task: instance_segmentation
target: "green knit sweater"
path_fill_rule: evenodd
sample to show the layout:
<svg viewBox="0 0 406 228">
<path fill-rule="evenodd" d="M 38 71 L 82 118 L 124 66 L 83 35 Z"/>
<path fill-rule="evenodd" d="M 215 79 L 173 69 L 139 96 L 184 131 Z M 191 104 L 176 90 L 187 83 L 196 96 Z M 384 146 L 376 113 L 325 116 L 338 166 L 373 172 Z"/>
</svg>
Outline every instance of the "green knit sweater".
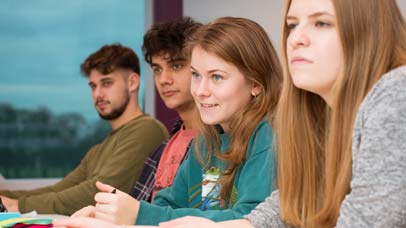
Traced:
<svg viewBox="0 0 406 228">
<path fill-rule="evenodd" d="M 94 182 L 99 181 L 114 186 L 122 191 L 129 193 L 138 178 L 145 159 L 151 151 L 161 144 L 163 140 L 167 137 L 167 130 L 162 124 L 153 118 L 147 115 L 143 115 L 132 120 L 109 134 L 102 143 L 94 146 L 87 153 L 77 168 L 75 169 L 59 182 L 54 185 L 29 191 L 0 191 L 0 195 L 4 195 L 11 198 L 18 198 L 20 212 L 24 213 L 35 210 L 39 213 L 45 214 L 49 214 L 53 213 L 58 214 L 70 215 L 85 206 L 95 204 L 94 195 L 98 192 Z"/>
</svg>

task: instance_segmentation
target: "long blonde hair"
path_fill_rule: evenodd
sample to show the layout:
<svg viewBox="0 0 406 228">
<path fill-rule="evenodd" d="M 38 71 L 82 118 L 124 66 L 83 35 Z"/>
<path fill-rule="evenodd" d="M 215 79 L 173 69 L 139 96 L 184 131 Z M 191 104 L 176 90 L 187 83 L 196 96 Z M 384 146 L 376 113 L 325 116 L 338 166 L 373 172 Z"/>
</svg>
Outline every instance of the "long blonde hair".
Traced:
<svg viewBox="0 0 406 228">
<path fill-rule="evenodd" d="M 222 175 L 220 180 L 221 186 L 221 199 L 229 201 L 235 175 L 239 166 L 245 162 L 246 156 L 246 152 L 249 140 L 256 126 L 267 116 L 271 120 L 278 101 L 282 82 L 282 69 L 277 55 L 266 33 L 261 26 L 250 20 L 242 18 L 224 17 L 216 20 L 202 27 L 199 31 L 194 34 L 189 42 L 189 48 L 198 47 L 209 53 L 213 54 L 237 67 L 247 80 L 260 86 L 261 91 L 257 97 L 252 97 L 248 105 L 242 108 L 241 113 L 236 113 L 231 121 L 229 134 L 230 142 L 228 151 L 222 153 L 219 151 L 220 147 L 220 137 L 218 129 L 214 126 L 206 125 L 201 122 L 199 136 L 195 145 L 197 158 L 206 166 L 210 164 L 210 160 L 213 155 L 223 160 L 228 164 L 228 168 Z M 203 150 L 200 145 L 205 145 Z"/>
<path fill-rule="evenodd" d="M 401 65 L 406 64 L 406 26 L 395 0 L 333 0 L 337 19 L 337 25 L 344 56 L 344 63 L 333 89 L 333 101 L 330 109 L 320 96 L 298 88 L 294 86 L 287 68 L 286 44 L 289 33 L 286 23 L 286 18 L 291 2 L 287 0 L 284 19 L 282 43 L 285 77 L 276 117 L 278 162 L 278 186 L 280 193 L 280 205 L 282 218 L 289 224 L 302 227 L 334 227 L 337 221 L 340 207 L 345 195 L 349 193 L 352 174 L 352 131 L 359 106 L 368 92 L 383 74 Z"/>
</svg>

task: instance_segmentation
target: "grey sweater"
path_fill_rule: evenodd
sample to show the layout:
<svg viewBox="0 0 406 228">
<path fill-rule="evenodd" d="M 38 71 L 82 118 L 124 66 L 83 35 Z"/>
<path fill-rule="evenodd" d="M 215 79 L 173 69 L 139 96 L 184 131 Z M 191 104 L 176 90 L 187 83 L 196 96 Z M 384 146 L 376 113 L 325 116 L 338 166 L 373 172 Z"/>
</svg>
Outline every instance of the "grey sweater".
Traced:
<svg viewBox="0 0 406 228">
<path fill-rule="evenodd" d="M 406 65 L 386 73 L 376 84 L 363 101 L 358 112 L 352 137 L 352 179 L 350 185 L 351 191 L 345 198 L 341 206 L 336 227 L 406 227 Z M 281 219 L 279 215 L 279 191 L 275 191 L 264 202 L 256 207 L 246 218 L 256 227 L 288 227 Z"/>
</svg>

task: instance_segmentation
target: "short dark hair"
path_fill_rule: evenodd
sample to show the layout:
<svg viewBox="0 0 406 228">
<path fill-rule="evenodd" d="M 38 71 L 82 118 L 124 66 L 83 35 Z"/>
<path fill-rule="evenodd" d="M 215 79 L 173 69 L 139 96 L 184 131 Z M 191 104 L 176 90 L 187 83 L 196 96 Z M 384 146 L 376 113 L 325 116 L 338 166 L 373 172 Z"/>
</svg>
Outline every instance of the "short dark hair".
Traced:
<svg viewBox="0 0 406 228">
<path fill-rule="evenodd" d="M 114 44 L 110 45 L 104 45 L 97 51 L 88 56 L 86 60 L 80 66 L 82 74 L 87 77 L 89 76 L 92 70 L 96 70 L 103 74 L 109 74 L 118 69 L 130 70 L 138 74 L 140 73 L 140 66 L 139 61 L 137 56 L 133 50 L 120 44 Z"/>
<path fill-rule="evenodd" d="M 175 20 L 163 23 L 156 24 L 151 27 L 144 36 L 142 49 L 145 59 L 145 61 L 151 65 L 152 63 L 152 56 L 159 55 L 164 53 L 168 53 L 172 57 L 179 55 L 186 55 L 185 57 L 189 58 L 188 53 L 184 53 L 185 44 L 186 38 L 198 28 L 202 25 L 189 17 L 182 17 Z"/>
</svg>

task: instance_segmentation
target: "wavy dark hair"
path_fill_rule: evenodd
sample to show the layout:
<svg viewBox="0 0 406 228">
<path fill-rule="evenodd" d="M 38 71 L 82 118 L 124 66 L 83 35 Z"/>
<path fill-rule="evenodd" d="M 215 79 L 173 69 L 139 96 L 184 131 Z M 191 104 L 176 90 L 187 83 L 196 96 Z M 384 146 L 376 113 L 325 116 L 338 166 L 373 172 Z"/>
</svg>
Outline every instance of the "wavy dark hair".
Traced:
<svg viewBox="0 0 406 228">
<path fill-rule="evenodd" d="M 130 70 L 140 75 L 140 66 L 139 61 L 137 56 L 131 48 L 124 46 L 120 44 L 103 45 L 99 50 L 93 53 L 82 63 L 80 67 L 82 75 L 89 77 L 91 70 L 96 70 L 105 75 L 111 73 L 117 69 Z"/>
<path fill-rule="evenodd" d="M 152 26 L 150 30 L 144 35 L 143 45 L 142 49 L 146 63 L 152 64 L 152 56 L 154 56 L 168 53 L 170 56 L 172 58 L 179 55 L 184 57 L 189 60 L 191 54 L 185 51 L 185 46 L 186 38 L 202 25 L 189 17 L 182 17 L 175 20 L 163 23 L 156 24 Z"/>
</svg>

